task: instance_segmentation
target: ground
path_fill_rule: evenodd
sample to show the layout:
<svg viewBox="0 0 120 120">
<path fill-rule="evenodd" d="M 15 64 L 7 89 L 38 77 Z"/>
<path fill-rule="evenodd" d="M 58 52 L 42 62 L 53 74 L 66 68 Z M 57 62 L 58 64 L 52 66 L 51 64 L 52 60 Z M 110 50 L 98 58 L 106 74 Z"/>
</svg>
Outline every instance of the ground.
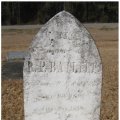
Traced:
<svg viewBox="0 0 120 120">
<path fill-rule="evenodd" d="M 7 63 L 6 60 L 7 53 L 10 51 L 26 51 L 31 42 L 34 36 L 37 32 L 39 30 L 38 28 L 28 29 L 17 29 L 17 26 L 16 29 L 2 29 L 2 74 L 3 72 L 2 76 L 2 120 L 23 120 L 24 118 L 24 114 L 23 87 L 23 81 L 21 72 L 22 70 L 20 66 L 20 74 L 16 73 L 14 67 Z M 91 24 L 93 25 L 88 25 L 87 28 L 93 37 L 99 50 L 102 59 L 103 69 L 103 77 L 102 90 L 102 94 L 101 113 L 100 120 L 118 120 L 118 28 L 112 24 L 107 25 L 107 26 L 103 25 Z M 16 62 L 14 66 L 22 64 L 22 63 L 19 64 L 20 60 L 17 64 Z M 12 76 L 11 74 L 17 74 Z M 11 73 L 9 74 L 4 74 L 6 73 Z M 17 76 L 18 77 L 13 77 L 13 76 Z"/>
</svg>

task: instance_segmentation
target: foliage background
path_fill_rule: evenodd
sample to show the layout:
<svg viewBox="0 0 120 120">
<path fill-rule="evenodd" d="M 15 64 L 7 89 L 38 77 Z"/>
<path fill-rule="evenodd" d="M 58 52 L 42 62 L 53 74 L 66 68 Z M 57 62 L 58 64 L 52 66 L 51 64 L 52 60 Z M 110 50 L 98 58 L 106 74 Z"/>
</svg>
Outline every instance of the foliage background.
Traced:
<svg viewBox="0 0 120 120">
<path fill-rule="evenodd" d="M 57 13 L 63 10 L 65 10 L 71 13 L 82 22 L 88 22 L 86 23 L 94 22 L 99 23 L 97 22 L 103 23 L 101 22 L 107 23 L 114 22 L 118 22 L 118 2 L 2 2 L 2 25 L 28 24 L 43 24 L 47 21 L 53 16 Z"/>
</svg>

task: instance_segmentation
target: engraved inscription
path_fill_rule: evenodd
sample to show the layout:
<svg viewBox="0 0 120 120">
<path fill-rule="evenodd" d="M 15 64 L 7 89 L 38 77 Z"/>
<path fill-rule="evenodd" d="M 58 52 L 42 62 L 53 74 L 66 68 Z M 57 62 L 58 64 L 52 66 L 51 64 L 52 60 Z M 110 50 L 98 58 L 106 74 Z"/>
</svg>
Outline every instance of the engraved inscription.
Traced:
<svg viewBox="0 0 120 120">
<path fill-rule="evenodd" d="M 38 61 L 38 60 L 37 58 L 37 63 L 40 63 L 36 65 L 38 66 L 33 67 L 35 66 L 31 67 L 30 65 L 33 63 L 30 64 L 29 60 L 28 63 L 28 68 L 30 68 L 30 71 L 28 72 L 69 72 L 78 73 L 82 72 L 87 73 L 85 72 L 90 73 L 96 73 L 100 72 L 101 69 L 99 64 L 97 63 L 87 63 L 71 62 L 64 62 L 58 61 L 60 62 L 53 61 L 55 62 L 49 61 Z"/>
</svg>

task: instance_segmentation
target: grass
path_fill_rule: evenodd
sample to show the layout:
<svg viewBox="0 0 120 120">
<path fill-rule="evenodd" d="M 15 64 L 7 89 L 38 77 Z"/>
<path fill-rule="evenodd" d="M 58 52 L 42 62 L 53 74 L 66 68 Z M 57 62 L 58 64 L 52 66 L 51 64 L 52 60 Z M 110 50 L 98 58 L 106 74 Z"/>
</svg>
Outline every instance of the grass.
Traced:
<svg viewBox="0 0 120 120">
<path fill-rule="evenodd" d="M 2 34 L 6 35 L 4 34 L 8 35 L 7 34 L 9 35 L 10 34 L 25 34 L 23 33 L 28 34 L 33 34 L 38 32 L 40 30 L 37 28 L 33 29 L 4 29 L 2 30 Z"/>
<path fill-rule="evenodd" d="M 109 28 L 105 26 L 104 25 L 101 29 L 100 27 L 100 30 L 108 31 L 115 30 L 118 28 L 110 28 L 109 26 Z"/>
<path fill-rule="evenodd" d="M 110 30 L 103 29 L 99 29 L 94 27 L 92 28 L 93 29 L 89 28 L 88 29 L 92 35 L 95 40 L 96 44 L 98 48 L 102 59 L 103 69 L 103 79 L 102 94 L 101 113 L 100 119 L 103 120 L 118 120 L 118 72 L 118 32 L 117 28 L 112 30 L 108 28 Z M 7 79 L 2 81 L 2 119 L 5 120 L 23 120 L 24 118 L 24 114 L 23 107 L 24 109 L 23 102 L 23 81 L 21 80 L 17 80 L 6 78 Z M 13 31 L 2 31 L 2 61 L 6 60 L 6 58 L 7 52 L 12 51 L 23 51 L 27 49 L 31 42 L 34 36 L 37 32 L 33 30 L 32 32 L 27 31 L 23 30 L 25 32 L 17 32 L 16 29 L 12 35 Z"/>
</svg>

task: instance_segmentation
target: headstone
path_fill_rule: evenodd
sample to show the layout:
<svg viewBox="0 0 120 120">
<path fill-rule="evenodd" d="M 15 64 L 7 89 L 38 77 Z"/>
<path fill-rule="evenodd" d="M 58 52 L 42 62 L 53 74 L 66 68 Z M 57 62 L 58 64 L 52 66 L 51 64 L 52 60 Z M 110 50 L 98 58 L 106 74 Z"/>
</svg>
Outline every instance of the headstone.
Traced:
<svg viewBox="0 0 120 120">
<path fill-rule="evenodd" d="M 13 60 L 17 60 L 15 59 L 19 60 L 23 60 L 27 54 L 27 52 L 23 51 L 10 51 L 12 52 L 8 52 L 7 57 L 7 58 L 8 61 Z"/>
<path fill-rule="evenodd" d="M 102 69 L 101 60 L 97 49 L 93 39 L 90 34 L 86 29 L 74 16 L 67 12 L 63 11 L 56 15 L 52 18 L 43 26 L 35 37 L 29 49 L 29 52 L 25 60 L 24 65 L 24 102 L 25 120 L 99 120 L 100 111 L 101 93 L 102 73 Z"/>
</svg>

